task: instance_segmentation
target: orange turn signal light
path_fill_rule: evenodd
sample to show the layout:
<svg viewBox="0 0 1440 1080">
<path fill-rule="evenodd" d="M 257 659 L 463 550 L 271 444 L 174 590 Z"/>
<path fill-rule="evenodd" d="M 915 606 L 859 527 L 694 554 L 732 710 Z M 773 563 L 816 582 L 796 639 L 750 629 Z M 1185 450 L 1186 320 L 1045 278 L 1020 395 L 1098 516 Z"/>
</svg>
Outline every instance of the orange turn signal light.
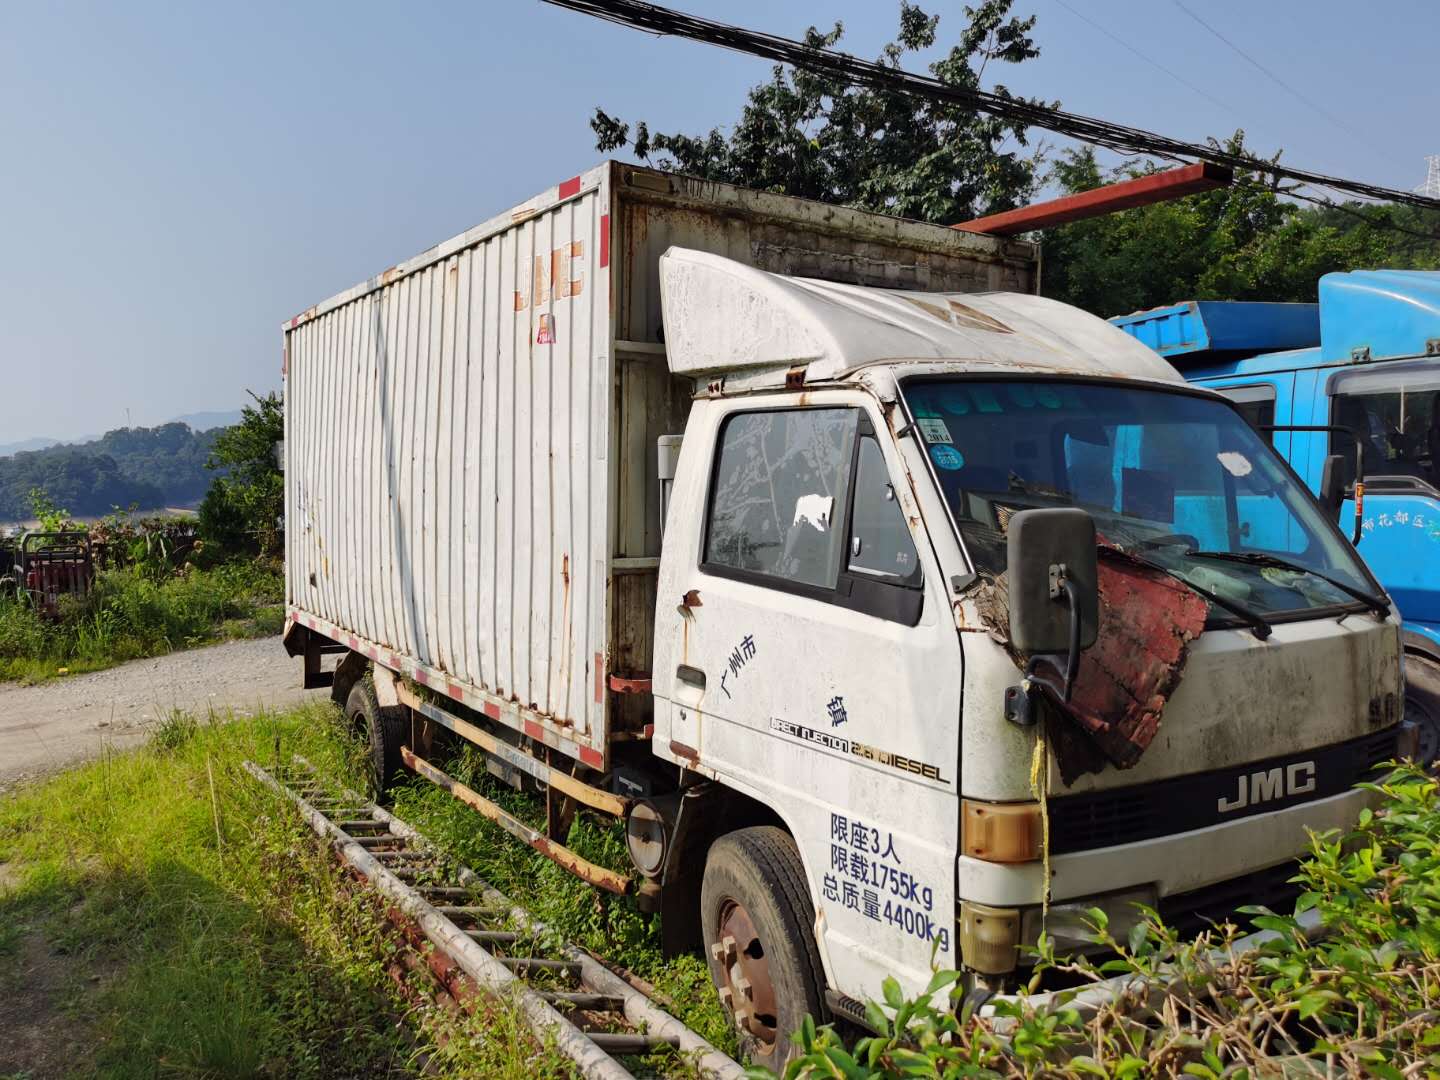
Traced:
<svg viewBox="0 0 1440 1080">
<path fill-rule="evenodd" d="M 1038 802 L 990 803 L 964 799 L 962 803 L 962 851 L 965 856 L 998 863 L 1020 863 L 1038 860 L 1042 857 L 1043 825 L 1041 806 Z"/>
</svg>

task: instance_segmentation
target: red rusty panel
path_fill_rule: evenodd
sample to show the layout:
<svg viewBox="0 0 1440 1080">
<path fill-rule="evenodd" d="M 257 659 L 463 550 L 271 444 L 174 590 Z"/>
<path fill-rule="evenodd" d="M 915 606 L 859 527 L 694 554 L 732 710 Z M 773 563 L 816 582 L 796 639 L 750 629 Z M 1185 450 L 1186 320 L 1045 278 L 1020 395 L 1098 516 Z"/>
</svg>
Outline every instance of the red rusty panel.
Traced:
<svg viewBox="0 0 1440 1080">
<path fill-rule="evenodd" d="M 1180 679 L 1188 643 L 1201 633 L 1210 608 L 1208 602 L 1173 577 L 1137 564 L 1116 549 L 1101 546 L 1098 573 L 1100 611 L 1097 641 L 1082 654 L 1068 712 L 1118 768 L 1132 767 L 1157 733 L 1164 706 Z"/>
</svg>

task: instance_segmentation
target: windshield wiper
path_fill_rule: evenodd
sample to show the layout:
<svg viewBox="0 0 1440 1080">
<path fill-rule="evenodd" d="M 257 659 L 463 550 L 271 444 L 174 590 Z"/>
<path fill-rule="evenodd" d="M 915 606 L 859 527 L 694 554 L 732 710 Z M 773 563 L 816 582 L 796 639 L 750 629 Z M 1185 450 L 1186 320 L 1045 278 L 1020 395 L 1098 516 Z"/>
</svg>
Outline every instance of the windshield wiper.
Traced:
<svg viewBox="0 0 1440 1080">
<path fill-rule="evenodd" d="M 1266 553 L 1256 552 L 1237 552 L 1187 549 L 1184 554 L 1189 556 L 1271 567 L 1314 576 L 1363 603 L 1383 620 L 1391 613 L 1388 602 L 1380 597 L 1310 567 Z"/>
<path fill-rule="evenodd" d="M 1176 571 L 1127 549 L 1117 549 L 1122 556 L 1140 565 L 1164 574 L 1179 582 L 1209 602 L 1236 616 L 1248 624 L 1257 639 L 1264 640 L 1271 636 L 1272 630 L 1270 623 L 1254 610 L 1195 584 Z"/>
</svg>

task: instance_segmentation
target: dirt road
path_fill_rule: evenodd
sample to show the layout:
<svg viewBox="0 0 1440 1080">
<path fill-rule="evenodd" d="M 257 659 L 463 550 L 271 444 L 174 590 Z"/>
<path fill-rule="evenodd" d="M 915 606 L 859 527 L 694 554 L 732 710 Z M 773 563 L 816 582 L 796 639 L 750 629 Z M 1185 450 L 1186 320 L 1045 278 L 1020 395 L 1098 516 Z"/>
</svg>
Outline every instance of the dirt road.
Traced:
<svg viewBox="0 0 1440 1080">
<path fill-rule="evenodd" d="M 284 707 L 327 692 L 300 690 L 300 662 L 287 657 L 277 637 L 228 643 L 129 663 L 104 671 L 68 677 L 30 688 L 0 683 L 0 792 L 22 780 L 98 755 L 106 745 L 121 748 L 143 741 L 151 727 L 174 707 L 203 715 L 210 708 L 249 712 L 260 706 Z"/>
</svg>

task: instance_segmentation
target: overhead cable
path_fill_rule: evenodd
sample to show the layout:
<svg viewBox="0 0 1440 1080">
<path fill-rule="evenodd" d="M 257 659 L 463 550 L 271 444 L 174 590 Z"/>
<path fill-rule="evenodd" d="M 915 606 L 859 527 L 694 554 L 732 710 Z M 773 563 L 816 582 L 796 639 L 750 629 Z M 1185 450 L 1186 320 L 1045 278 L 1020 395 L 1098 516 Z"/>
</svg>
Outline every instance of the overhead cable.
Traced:
<svg viewBox="0 0 1440 1080">
<path fill-rule="evenodd" d="M 639 0 L 544 0 L 544 2 L 654 34 L 682 37 L 750 54 L 851 84 L 967 107 L 1017 124 L 1036 127 L 1122 153 L 1151 155 L 1176 160 L 1194 159 L 1325 188 L 1363 199 L 1400 203 L 1440 211 L 1440 200 L 1362 181 L 1302 170 L 1214 145 L 1189 142 L 1142 129 L 1073 113 L 1004 93 L 952 85 L 931 76 L 916 74 L 790 39 L 702 18 Z"/>
</svg>

